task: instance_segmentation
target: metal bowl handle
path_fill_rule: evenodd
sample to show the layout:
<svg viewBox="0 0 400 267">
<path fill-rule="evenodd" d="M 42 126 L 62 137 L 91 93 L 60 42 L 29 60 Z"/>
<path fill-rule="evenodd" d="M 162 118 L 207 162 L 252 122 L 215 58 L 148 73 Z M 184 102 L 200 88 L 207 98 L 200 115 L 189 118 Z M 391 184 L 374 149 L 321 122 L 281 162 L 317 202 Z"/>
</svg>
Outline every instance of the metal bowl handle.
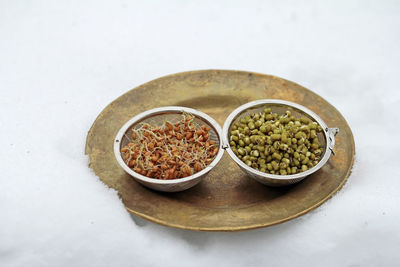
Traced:
<svg viewBox="0 0 400 267">
<path fill-rule="evenodd" d="M 333 155 L 335 155 L 334 149 L 335 143 L 335 137 L 339 131 L 339 128 L 327 128 L 325 129 L 328 134 L 329 141 L 328 142 L 328 147 Z"/>
</svg>

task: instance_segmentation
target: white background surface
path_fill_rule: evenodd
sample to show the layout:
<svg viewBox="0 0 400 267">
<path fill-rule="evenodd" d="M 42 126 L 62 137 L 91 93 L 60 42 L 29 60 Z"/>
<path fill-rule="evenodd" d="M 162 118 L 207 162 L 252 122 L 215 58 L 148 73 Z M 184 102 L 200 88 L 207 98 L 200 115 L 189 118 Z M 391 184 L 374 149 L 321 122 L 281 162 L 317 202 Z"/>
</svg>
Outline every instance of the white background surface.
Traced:
<svg viewBox="0 0 400 267">
<path fill-rule="evenodd" d="M 173 1 L 3 1 L 0 7 L 0 266 L 217 266 L 352 266 L 395 266 L 400 264 L 400 199 L 399 122 L 400 1 L 394 1 Z M 134 218 L 126 212 L 115 191 L 106 188 L 90 170 L 84 148 L 87 132 L 96 117 L 107 104 L 128 90 L 152 79 L 176 72 L 210 68 L 246 70 L 276 75 L 296 82 L 312 90 L 326 99 L 342 113 L 352 128 L 356 144 L 356 160 L 353 172 L 344 188 L 325 204 L 301 218 L 269 228 L 236 233 L 202 233 L 172 229 Z"/>
</svg>

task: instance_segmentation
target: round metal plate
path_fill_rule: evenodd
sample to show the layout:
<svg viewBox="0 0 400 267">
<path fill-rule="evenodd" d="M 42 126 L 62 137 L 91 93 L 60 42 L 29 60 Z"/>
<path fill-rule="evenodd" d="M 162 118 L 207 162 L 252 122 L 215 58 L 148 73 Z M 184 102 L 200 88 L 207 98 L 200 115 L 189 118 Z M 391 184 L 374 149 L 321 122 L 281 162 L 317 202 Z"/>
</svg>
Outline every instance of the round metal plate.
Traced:
<svg viewBox="0 0 400 267">
<path fill-rule="evenodd" d="M 90 159 L 90 166 L 102 182 L 118 191 L 121 198 L 128 211 L 141 217 L 160 224 L 178 228 L 207 231 L 236 231 L 264 227 L 284 222 L 304 214 L 319 206 L 341 188 L 350 174 L 354 159 L 355 147 L 352 133 L 347 123 L 340 113 L 323 98 L 295 83 L 274 76 L 240 71 L 205 70 L 174 74 L 151 81 L 128 92 L 114 101 L 101 112 L 88 133 L 86 151 Z M 146 110 L 163 106 L 184 106 L 194 108 L 204 112 L 218 121 L 221 126 L 229 114 L 237 107 L 250 101 L 267 98 L 288 100 L 305 106 L 320 116 L 329 127 L 338 127 L 340 131 L 336 138 L 335 153 L 321 169 L 297 184 L 286 187 L 275 188 L 262 185 L 244 174 L 226 152 L 218 165 L 196 186 L 183 192 L 173 193 L 160 193 L 146 188 L 133 180 L 118 164 L 113 153 L 113 141 L 118 131 L 124 123 L 134 116 Z"/>
</svg>

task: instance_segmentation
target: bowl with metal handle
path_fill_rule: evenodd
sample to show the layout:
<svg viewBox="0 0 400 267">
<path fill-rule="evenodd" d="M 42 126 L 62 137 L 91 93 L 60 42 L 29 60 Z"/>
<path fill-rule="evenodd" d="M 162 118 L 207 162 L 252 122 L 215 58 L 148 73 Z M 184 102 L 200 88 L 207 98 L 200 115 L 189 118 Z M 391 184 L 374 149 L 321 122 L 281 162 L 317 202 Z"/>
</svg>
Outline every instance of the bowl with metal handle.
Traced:
<svg viewBox="0 0 400 267">
<path fill-rule="evenodd" d="M 339 130 L 338 128 L 329 128 L 319 116 L 309 109 L 305 107 L 295 103 L 283 100 L 271 99 L 263 99 L 247 103 L 237 108 L 229 115 L 224 124 L 222 132 L 223 147 L 240 168 L 250 177 L 265 185 L 274 186 L 282 186 L 296 183 L 302 180 L 306 177 L 319 170 L 325 165 L 331 155 L 334 154 L 335 136 Z M 261 112 L 266 108 L 271 108 L 273 113 L 284 114 L 287 109 L 296 117 L 303 116 L 316 123 L 322 128 L 322 132 L 318 134 L 318 138 L 323 148 L 320 161 L 316 165 L 309 169 L 299 173 L 287 175 L 279 175 L 262 172 L 245 164 L 233 151 L 230 145 L 230 135 L 232 126 L 244 116 Z"/>
</svg>

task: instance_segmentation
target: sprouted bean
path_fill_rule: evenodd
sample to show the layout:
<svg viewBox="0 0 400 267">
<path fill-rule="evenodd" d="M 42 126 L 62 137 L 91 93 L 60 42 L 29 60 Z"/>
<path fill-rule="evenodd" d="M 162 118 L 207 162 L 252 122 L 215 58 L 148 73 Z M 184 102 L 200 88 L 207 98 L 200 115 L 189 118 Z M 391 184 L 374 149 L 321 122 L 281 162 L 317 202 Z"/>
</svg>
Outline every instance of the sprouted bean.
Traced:
<svg viewBox="0 0 400 267">
<path fill-rule="evenodd" d="M 194 119 L 193 115 L 186 113 L 182 113 L 182 119 L 176 123 L 172 123 L 167 121 L 160 127 L 150 125 L 146 123 L 142 123 L 140 127 L 133 130 L 130 138 L 130 142 L 120 150 L 125 162 L 131 169 L 140 174 L 151 178 L 168 180 L 169 179 L 177 179 L 189 176 L 202 170 L 211 163 L 217 154 L 219 149 L 216 141 L 210 139 L 210 128 L 205 125 L 198 127 L 193 123 Z"/>
</svg>

